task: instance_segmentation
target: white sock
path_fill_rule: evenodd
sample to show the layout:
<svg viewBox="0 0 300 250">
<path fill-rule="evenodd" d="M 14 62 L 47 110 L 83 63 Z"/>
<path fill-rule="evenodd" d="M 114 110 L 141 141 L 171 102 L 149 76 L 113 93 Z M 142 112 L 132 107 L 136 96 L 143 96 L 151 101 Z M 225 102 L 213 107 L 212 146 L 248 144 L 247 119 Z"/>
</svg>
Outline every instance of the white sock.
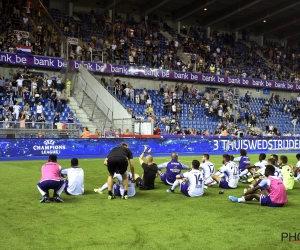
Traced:
<svg viewBox="0 0 300 250">
<path fill-rule="evenodd" d="M 60 196 L 63 191 L 65 187 L 65 182 L 61 187 L 56 193 L 56 195 Z"/>
<path fill-rule="evenodd" d="M 179 183 L 177 179 L 173 184 L 171 190 L 175 190 L 176 187 L 179 186 Z"/>
<path fill-rule="evenodd" d="M 37 184 L 37 187 L 42 196 L 45 196 L 46 194 L 46 192 L 45 192 L 41 189 L 40 188 Z"/>
<path fill-rule="evenodd" d="M 238 202 L 245 202 L 245 197 L 243 196 L 240 198 L 238 198 Z"/>
<path fill-rule="evenodd" d="M 214 182 L 214 179 L 212 177 L 208 177 L 205 181 L 205 184 L 208 185 Z"/>
<path fill-rule="evenodd" d="M 108 184 L 106 183 L 100 188 L 99 189 L 100 193 L 101 192 L 107 189 L 108 188 Z"/>
<path fill-rule="evenodd" d="M 248 169 L 246 169 L 240 173 L 240 177 L 241 177 L 249 173 Z"/>
</svg>

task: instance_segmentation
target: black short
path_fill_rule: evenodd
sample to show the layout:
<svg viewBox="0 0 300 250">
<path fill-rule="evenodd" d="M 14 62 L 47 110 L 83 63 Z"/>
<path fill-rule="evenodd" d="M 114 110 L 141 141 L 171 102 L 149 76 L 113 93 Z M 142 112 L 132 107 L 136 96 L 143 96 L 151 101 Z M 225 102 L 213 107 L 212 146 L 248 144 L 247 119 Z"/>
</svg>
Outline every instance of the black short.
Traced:
<svg viewBox="0 0 300 250">
<path fill-rule="evenodd" d="M 128 164 L 128 160 L 123 158 L 109 158 L 107 163 L 108 171 L 108 172 L 113 175 L 117 170 L 121 175 L 124 174 L 127 170 Z"/>
<path fill-rule="evenodd" d="M 139 177 L 135 180 L 136 182 L 136 187 L 137 187 L 141 190 L 150 190 L 152 189 L 148 187 L 144 185 L 144 184 L 143 180 Z"/>
</svg>

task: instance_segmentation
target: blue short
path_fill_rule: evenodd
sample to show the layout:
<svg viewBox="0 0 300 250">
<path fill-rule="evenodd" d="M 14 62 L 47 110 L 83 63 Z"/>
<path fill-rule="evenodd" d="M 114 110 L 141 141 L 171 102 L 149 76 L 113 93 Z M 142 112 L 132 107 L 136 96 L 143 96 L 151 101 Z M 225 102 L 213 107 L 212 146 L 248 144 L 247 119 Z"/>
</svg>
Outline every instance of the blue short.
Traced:
<svg viewBox="0 0 300 250">
<path fill-rule="evenodd" d="M 227 183 L 226 179 L 222 178 L 224 179 L 221 179 L 219 183 L 219 187 L 226 189 L 233 189 L 228 185 L 228 181 Z"/>
<path fill-rule="evenodd" d="M 65 180 L 46 180 L 41 182 L 40 182 L 37 184 L 41 190 L 45 191 L 43 192 L 47 192 L 51 189 L 55 190 L 53 191 L 57 191 L 65 184 Z"/>
<path fill-rule="evenodd" d="M 260 203 L 262 206 L 277 207 L 281 207 L 285 205 L 283 204 L 278 204 L 271 201 L 270 196 L 270 195 L 267 196 L 263 194 L 261 194 L 260 199 Z"/>
<path fill-rule="evenodd" d="M 113 191 L 115 196 L 121 196 L 120 187 L 119 185 L 115 183 L 113 186 Z"/>
<path fill-rule="evenodd" d="M 184 180 L 180 185 L 180 192 L 189 197 L 190 197 L 189 193 L 188 192 L 189 186 Z"/>
<path fill-rule="evenodd" d="M 165 173 L 161 173 L 160 176 L 161 181 L 166 185 L 171 185 L 173 184 L 169 184 L 167 181 L 167 175 Z"/>
<path fill-rule="evenodd" d="M 66 179 L 65 186 L 64 190 L 67 195 L 72 195 L 67 191 L 68 185 L 68 180 L 67 181 Z"/>
</svg>

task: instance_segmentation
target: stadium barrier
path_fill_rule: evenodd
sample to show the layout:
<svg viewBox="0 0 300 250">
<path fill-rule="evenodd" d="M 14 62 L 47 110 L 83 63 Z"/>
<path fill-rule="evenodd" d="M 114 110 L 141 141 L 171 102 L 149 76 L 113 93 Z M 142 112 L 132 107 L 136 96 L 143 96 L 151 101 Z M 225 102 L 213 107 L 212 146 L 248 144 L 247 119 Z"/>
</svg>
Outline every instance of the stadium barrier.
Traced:
<svg viewBox="0 0 300 250">
<path fill-rule="evenodd" d="M 134 66 L 124 65 L 105 64 L 103 63 L 85 62 L 72 60 L 68 62 L 72 68 L 78 70 L 82 63 L 88 71 L 96 73 L 113 74 L 123 76 L 131 76 L 154 79 L 156 78 L 168 80 L 191 82 L 192 83 L 198 82 L 207 83 L 211 83 L 223 85 L 233 85 L 243 87 L 265 88 L 272 89 L 280 89 L 288 91 L 296 91 L 300 90 L 300 83 L 275 81 L 273 80 L 266 80 L 247 78 L 243 78 L 231 76 L 204 74 L 189 72 L 173 71 Z M 31 67 L 38 67 L 56 69 L 62 69 L 67 67 L 68 65 L 67 61 L 62 58 L 58 58 L 38 56 L 15 54 L 3 52 L 0 52 L 0 64 L 25 65 Z"/>
<path fill-rule="evenodd" d="M 18 157 L 43 156 L 51 154 L 56 154 L 62 156 L 74 157 L 85 156 L 106 157 L 110 150 L 124 141 L 128 143 L 135 157 L 139 156 L 145 145 L 151 147 L 153 154 L 168 154 L 174 152 L 181 154 L 201 154 L 205 152 L 223 154 L 227 144 L 229 142 L 227 138 L 192 136 L 163 136 L 158 139 L 156 135 L 154 138 L 124 138 L 66 139 L 35 139 L 31 138 L 21 139 L 1 139 L 0 144 L 1 152 L 0 157 Z M 253 151 L 258 152 L 265 152 L 275 150 L 300 150 L 300 138 L 289 137 L 291 138 L 242 138 L 234 141 L 237 149 L 243 148 L 249 152 Z M 235 152 L 231 145 L 228 152 Z"/>
</svg>

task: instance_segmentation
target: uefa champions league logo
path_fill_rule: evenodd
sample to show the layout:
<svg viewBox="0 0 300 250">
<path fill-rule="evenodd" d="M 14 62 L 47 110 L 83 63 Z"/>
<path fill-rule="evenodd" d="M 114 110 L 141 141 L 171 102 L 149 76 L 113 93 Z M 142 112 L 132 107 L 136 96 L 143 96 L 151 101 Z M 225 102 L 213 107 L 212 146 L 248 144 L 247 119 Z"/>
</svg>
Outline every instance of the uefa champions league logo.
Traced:
<svg viewBox="0 0 300 250">
<path fill-rule="evenodd" d="M 33 146 L 33 150 L 34 150 L 41 151 L 39 152 L 43 155 L 52 154 L 60 154 L 61 152 L 61 150 L 66 150 L 66 146 L 64 145 L 56 145 L 55 146 L 56 142 L 55 140 L 48 139 L 50 140 L 45 140 L 43 141 L 43 145 L 35 145 Z"/>
<path fill-rule="evenodd" d="M 45 140 L 44 143 L 44 145 L 49 146 L 47 145 L 52 145 L 52 147 L 55 143 L 55 141 L 53 140 Z"/>
</svg>

